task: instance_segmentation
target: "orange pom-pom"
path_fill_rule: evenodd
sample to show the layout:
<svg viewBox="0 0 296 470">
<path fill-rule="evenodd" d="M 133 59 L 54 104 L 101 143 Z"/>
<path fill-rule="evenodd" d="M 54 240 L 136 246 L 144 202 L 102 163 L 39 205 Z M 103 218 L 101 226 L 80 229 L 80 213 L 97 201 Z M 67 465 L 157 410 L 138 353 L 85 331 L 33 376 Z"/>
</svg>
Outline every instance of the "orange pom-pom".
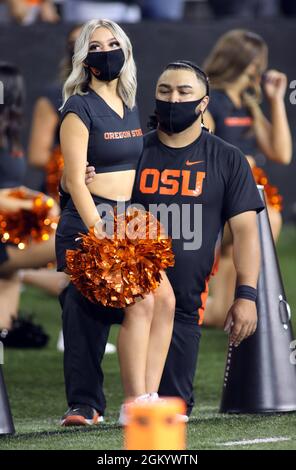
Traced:
<svg viewBox="0 0 296 470">
<path fill-rule="evenodd" d="M 96 237 L 93 228 L 86 234 L 81 234 L 81 247 L 76 250 L 67 250 L 66 256 L 67 270 L 72 282 L 81 293 L 93 303 L 101 302 L 103 305 L 121 308 L 134 303 L 138 297 L 155 290 L 161 281 L 161 275 L 160 271 L 174 265 L 174 258 L 171 238 L 167 238 L 161 225 L 151 213 L 145 211 L 137 210 L 135 212 L 118 215 L 114 212 L 114 230 L 113 234 L 101 239 Z"/>
<path fill-rule="evenodd" d="M 40 242 L 48 240 L 50 236 L 56 228 L 58 219 L 50 217 L 50 211 L 54 204 L 53 198 L 48 198 L 44 193 L 38 193 L 37 195 L 33 195 L 24 189 L 18 189 L 9 191 L 8 196 L 19 199 L 32 201 L 32 209 L 28 210 L 22 209 L 15 212 L 0 212 L 0 233 L 3 243 L 8 242 L 17 245 L 19 249 L 23 249 L 31 242 Z"/>
<path fill-rule="evenodd" d="M 279 193 L 277 187 L 273 186 L 270 184 L 267 176 L 263 169 L 256 166 L 252 168 L 252 172 L 255 180 L 258 185 L 260 185 L 264 186 L 264 190 L 266 195 L 266 197 L 268 204 L 272 206 L 276 211 L 281 212 L 283 208 L 282 205 L 283 198 L 282 197 Z"/>
<path fill-rule="evenodd" d="M 63 156 L 61 152 L 60 146 L 57 146 L 53 151 L 48 162 L 46 166 L 46 190 L 47 194 L 57 201 L 59 201 L 58 186 L 60 180 L 62 176 L 64 165 L 64 161 Z"/>
</svg>

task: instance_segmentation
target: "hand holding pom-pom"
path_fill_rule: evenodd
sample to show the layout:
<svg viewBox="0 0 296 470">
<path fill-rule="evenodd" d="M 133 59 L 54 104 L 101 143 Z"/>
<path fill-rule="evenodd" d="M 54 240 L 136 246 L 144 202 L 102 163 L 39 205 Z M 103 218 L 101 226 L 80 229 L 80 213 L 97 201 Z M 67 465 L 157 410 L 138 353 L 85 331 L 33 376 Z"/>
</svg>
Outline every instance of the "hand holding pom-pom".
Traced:
<svg viewBox="0 0 296 470">
<path fill-rule="evenodd" d="M 81 247 L 76 250 L 67 250 L 66 256 L 67 266 L 67 272 L 70 276 L 72 282 L 83 295 L 94 303 L 100 302 L 104 305 L 120 308 L 131 304 L 158 287 L 161 279 L 161 271 L 174 264 L 171 239 L 167 238 L 161 225 L 151 213 L 136 209 L 137 210 L 118 215 L 115 212 L 113 222 L 114 230 L 111 236 L 101 220 L 86 234 L 81 234 Z"/>
<path fill-rule="evenodd" d="M 106 233 L 106 227 L 104 221 L 101 219 L 95 223 L 95 224 L 93 228 L 94 235 L 99 239 L 103 239 L 105 238 L 107 234 Z"/>
</svg>

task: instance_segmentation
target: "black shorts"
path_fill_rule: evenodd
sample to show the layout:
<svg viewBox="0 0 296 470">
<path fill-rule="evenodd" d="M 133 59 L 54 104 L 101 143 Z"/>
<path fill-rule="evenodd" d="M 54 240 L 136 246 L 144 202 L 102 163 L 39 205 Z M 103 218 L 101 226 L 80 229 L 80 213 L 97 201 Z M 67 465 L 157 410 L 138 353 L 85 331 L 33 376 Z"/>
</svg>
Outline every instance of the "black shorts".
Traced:
<svg viewBox="0 0 296 470">
<path fill-rule="evenodd" d="M 79 233 L 86 234 L 88 230 L 81 218 L 71 198 L 69 198 L 61 214 L 56 232 L 55 243 L 57 266 L 57 271 L 64 271 L 66 267 L 66 263 L 65 256 L 68 249 L 74 250 L 79 248 L 80 242 L 77 238 L 79 238 Z M 106 221 L 112 219 L 113 215 L 113 209 L 116 205 L 118 201 L 104 198 L 100 196 L 92 195 L 95 204 L 102 219 Z M 119 212 L 126 208 L 130 205 L 131 201 L 120 201 Z"/>
</svg>

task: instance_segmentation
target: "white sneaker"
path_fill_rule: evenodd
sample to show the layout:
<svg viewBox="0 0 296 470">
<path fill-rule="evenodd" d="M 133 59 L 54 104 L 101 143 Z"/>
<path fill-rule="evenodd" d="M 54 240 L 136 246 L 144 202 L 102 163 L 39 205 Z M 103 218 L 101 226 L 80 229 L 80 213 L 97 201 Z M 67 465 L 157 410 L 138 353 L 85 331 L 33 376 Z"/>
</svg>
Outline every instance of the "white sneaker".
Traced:
<svg viewBox="0 0 296 470">
<path fill-rule="evenodd" d="M 116 346 L 111 343 L 107 343 L 105 349 L 105 354 L 112 354 L 116 353 L 117 349 Z"/>
<path fill-rule="evenodd" d="M 131 404 L 135 403 L 148 402 L 150 397 L 150 394 L 145 394 L 138 397 L 134 400 L 129 403 L 125 403 L 121 405 L 120 410 L 119 418 L 118 420 L 118 424 L 122 426 L 126 426 L 128 424 L 127 413 L 126 411 L 128 406 Z"/>
<path fill-rule="evenodd" d="M 57 350 L 60 352 L 64 352 L 64 341 L 62 329 L 59 333 L 57 344 Z M 105 354 L 113 354 L 117 352 L 116 346 L 110 343 L 107 343 L 105 349 Z"/>
<path fill-rule="evenodd" d="M 177 420 L 180 422 L 184 423 L 188 423 L 189 419 L 190 418 L 186 415 L 181 414 L 177 414 Z"/>
<path fill-rule="evenodd" d="M 165 401 L 165 398 L 160 398 L 157 392 L 154 392 L 149 394 L 149 397 L 148 401 L 150 402 Z M 189 421 L 189 417 L 186 415 L 181 414 L 177 414 L 177 420 L 181 422 L 186 423 Z"/>
<path fill-rule="evenodd" d="M 60 330 L 57 343 L 57 350 L 60 352 L 64 352 L 64 341 L 63 332 L 64 331 Z"/>
<path fill-rule="evenodd" d="M 150 393 L 149 396 L 149 402 L 155 402 L 161 400 L 161 399 L 158 394 L 157 392 L 152 392 L 154 393 Z"/>
</svg>

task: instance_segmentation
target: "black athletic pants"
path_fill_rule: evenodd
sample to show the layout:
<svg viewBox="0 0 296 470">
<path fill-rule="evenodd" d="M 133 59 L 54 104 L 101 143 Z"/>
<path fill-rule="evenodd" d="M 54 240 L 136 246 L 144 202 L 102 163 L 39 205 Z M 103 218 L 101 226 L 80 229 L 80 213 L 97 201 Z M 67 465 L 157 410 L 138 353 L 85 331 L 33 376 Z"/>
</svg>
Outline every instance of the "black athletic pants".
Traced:
<svg viewBox="0 0 296 470">
<path fill-rule="evenodd" d="M 59 298 L 63 312 L 63 331 L 65 344 L 64 363 L 64 369 L 67 401 L 70 406 L 77 404 L 87 404 L 95 408 L 103 416 L 106 404 L 103 388 L 103 373 L 101 365 L 111 324 L 120 323 L 123 317 L 123 311 L 119 309 L 108 309 L 102 306 L 100 311 L 98 305 L 93 304 L 78 292 L 71 282 L 68 287 L 63 291 Z M 200 327 L 194 322 L 181 319 L 176 314 L 174 326 L 173 336 L 160 387 L 159 393 L 164 396 L 178 396 L 183 398 L 187 405 L 187 413 L 190 414 L 194 403 L 193 384 L 198 354 L 200 334 Z"/>
</svg>

